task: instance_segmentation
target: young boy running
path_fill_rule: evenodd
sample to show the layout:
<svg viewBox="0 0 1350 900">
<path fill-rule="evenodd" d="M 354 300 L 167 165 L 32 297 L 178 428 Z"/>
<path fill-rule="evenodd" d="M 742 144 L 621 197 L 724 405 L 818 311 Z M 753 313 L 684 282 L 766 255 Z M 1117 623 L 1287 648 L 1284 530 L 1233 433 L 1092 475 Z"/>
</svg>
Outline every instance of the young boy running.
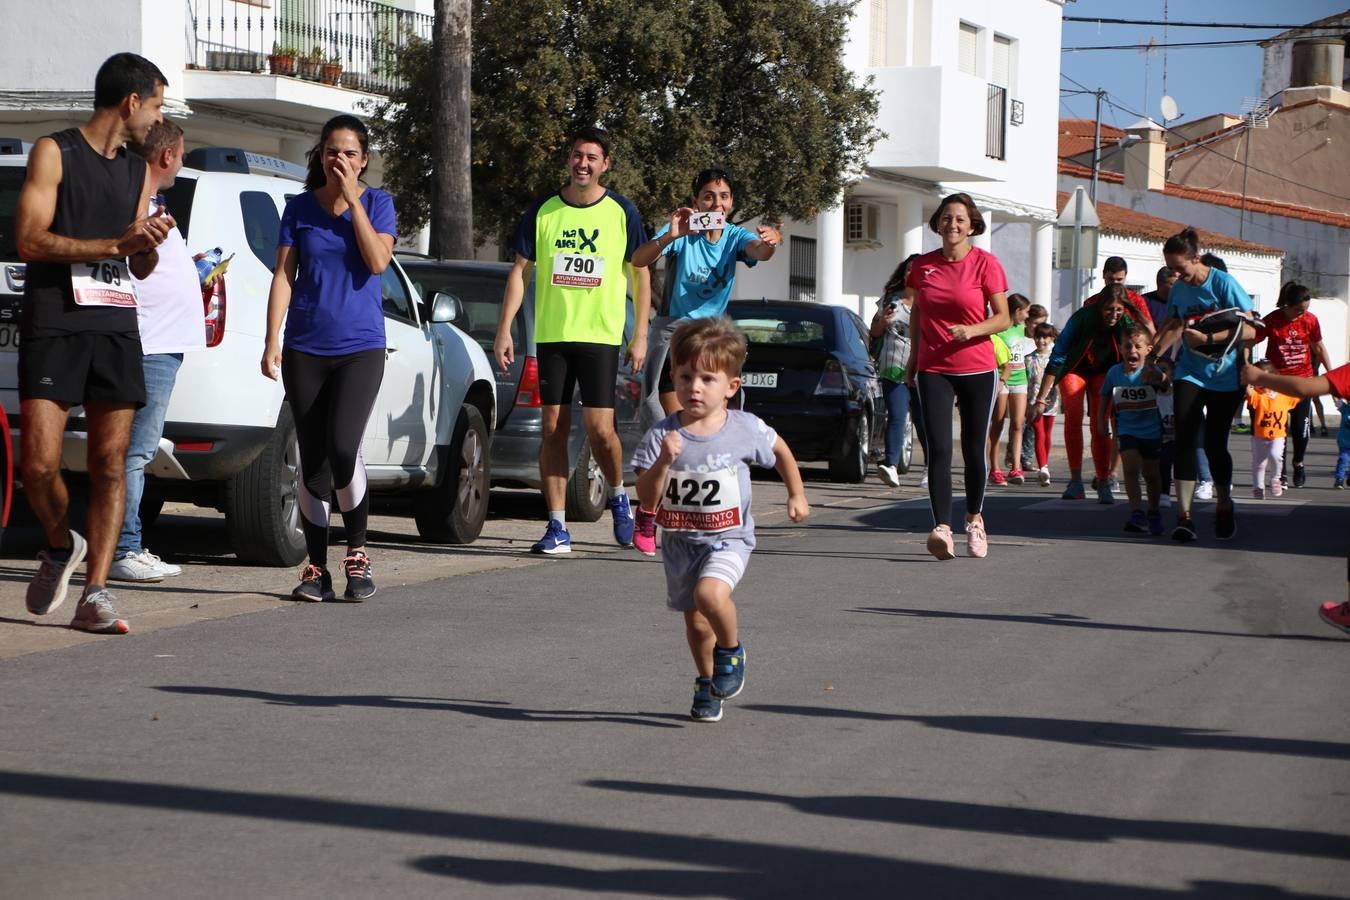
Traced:
<svg viewBox="0 0 1350 900">
<path fill-rule="evenodd" d="M 1159 507 L 1160 482 L 1159 461 L 1162 432 L 1155 385 L 1166 383 L 1166 375 L 1158 369 L 1145 367 L 1145 360 L 1152 346 L 1152 335 L 1143 325 L 1132 325 L 1123 333 L 1122 362 L 1112 366 L 1105 375 L 1098 399 L 1099 409 L 1094 425 L 1101 437 L 1108 437 L 1108 424 L 1113 414 L 1125 477 L 1125 486 L 1131 513 L 1125 527 L 1126 532 L 1162 535 L 1163 527 Z M 1147 489 L 1148 514 L 1141 509 L 1141 497 L 1138 481 L 1141 470 Z"/>
<path fill-rule="evenodd" d="M 742 577 L 755 543 L 751 504 L 750 465 L 776 468 L 788 490 L 787 512 L 793 523 L 806 519 L 810 511 L 797 463 L 786 443 L 754 414 L 727 409 L 727 401 L 738 391 L 747 345 L 744 337 L 725 317 L 704 317 L 681 324 L 670 342 L 675 388 L 681 409 L 650 429 L 633 455 L 639 501 L 646 509 L 658 509 L 657 521 L 664 529 L 663 548 L 669 607 L 684 613 L 687 639 L 698 671 L 690 717 L 699 722 L 716 722 L 722 718 L 722 701 L 737 696 L 745 679 L 745 654 L 738 635 L 737 613 L 731 593 Z"/>
</svg>

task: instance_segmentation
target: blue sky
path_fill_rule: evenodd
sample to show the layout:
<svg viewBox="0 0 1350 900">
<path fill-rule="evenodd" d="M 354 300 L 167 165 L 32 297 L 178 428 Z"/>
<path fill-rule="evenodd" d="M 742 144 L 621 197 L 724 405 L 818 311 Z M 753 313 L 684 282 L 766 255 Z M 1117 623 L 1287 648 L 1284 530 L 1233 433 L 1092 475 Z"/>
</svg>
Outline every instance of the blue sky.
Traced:
<svg viewBox="0 0 1350 900">
<path fill-rule="evenodd" d="M 1167 92 L 1177 101 L 1183 122 L 1216 112 L 1242 113 L 1242 99 L 1260 94 L 1262 49 L 1256 45 L 1231 48 L 1172 48 L 1167 51 Z M 1117 104 L 1160 121 L 1159 102 L 1163 93 L 1164 52 L 1160 49 L 1148 55 L 1135 50 L 1062 53 L 1061 72 L 1091 89 L 1104 88 Z M 1223 0 L 1168 0 L 1169 21 L 1302 24 L 1350 9 L 1350 0 Z M 1144 44 L 1151 38 L 1162 44 L 1162 27 L 1065 23 L 1062 32 L 1063 47 L 1109 44 Z M 1164 0 L 1080 0 L 1065 4 L 1064 15 L 1163 20 Z M 1268 38 L 1279 32 L 1229 29 L 1171 28 L 1168 33 L 1169 42 Z M 1060 117 L 1092 118 L 1095 98 L 1061 94 Z M 1103 105 L 1103 121 L 1123 128 L 1137 117 Z M 1073 85 L 1062 77 L 1061 87 L 1073 89 Z"/>
</svg>

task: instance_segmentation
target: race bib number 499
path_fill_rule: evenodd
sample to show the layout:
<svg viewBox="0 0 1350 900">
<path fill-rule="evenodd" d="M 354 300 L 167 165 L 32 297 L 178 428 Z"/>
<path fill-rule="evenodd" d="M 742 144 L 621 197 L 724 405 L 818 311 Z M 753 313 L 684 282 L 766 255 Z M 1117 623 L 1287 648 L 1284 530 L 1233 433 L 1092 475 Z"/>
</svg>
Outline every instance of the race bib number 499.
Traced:
<svg viewBox="0 0 1350 900">
<path fill-rule="evenodd" d="M 735 469 L 725 469 L 714 472 L 699 472 L 688 470 L 672 470 L 669 474 L 666 488 L 657 517 L 657 524 L 669 531 L 721 532 L 742 526 L 741 503 L 738 478 Z"/>
<path fill-rule="evenodd" d="M 602 284 L 604 273 L 604 258 L 599 256 L 565 253 L 554 253 L 551 281 L 554 286 L 594 288 Z"/>
<path fill-rule="evenodd" d="M 135 307 L 137 302 L 127 263 L 124 259 L 109 259 L 94 262 L 70 264 L 72 286 L 75 304 L 83 306 Z"/>
</svg>

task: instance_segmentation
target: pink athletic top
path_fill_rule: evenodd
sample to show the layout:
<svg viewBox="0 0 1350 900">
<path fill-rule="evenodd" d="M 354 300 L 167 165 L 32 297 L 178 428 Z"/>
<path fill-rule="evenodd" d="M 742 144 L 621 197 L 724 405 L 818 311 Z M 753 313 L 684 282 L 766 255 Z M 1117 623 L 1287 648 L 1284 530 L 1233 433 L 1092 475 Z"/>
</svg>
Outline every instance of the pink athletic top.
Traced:
<svg viewBox="0 0 1350 900">
<path fill-rule="evenodd" d="M 994 346 L 987 335 L 967 341 L 956 341 L 950 337 L 949 328 L 955 325 L 977 325 L 987 318 L 988 297 L 1008 289 L 1005 272 L 995 255 L 973 246 L 967 255 L 958 262 L 948 261 L 939 249 L 921 256 L 910 266 L 906 286 L 917 290 L 920 313 L 917 371 L 950 374 L 972 374 L 991 371 L 996 368 Z"/>
</svg>

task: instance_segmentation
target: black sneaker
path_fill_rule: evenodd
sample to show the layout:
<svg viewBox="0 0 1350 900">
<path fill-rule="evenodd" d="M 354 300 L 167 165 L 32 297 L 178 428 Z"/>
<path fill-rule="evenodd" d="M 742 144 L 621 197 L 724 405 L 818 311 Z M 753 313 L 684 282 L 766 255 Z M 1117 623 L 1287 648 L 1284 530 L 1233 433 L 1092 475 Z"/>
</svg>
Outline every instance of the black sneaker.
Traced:
<svg viewBox="0 0 1350 900">
<path fill-rule="evenodd" d="M 1183 543 L 1195 541 L 1197 536 L 1191 515 L 1182 514 L 1178 516 L 1177 523 L 1171 535 L 1172 539 Z"/>
<path fill-rule="evenodd" d="M 372 577 L 372 565 L 366 553 L 358 550 L 345 557 L 342 564 L 347 580 L 344 596 L 344 600 L 359 602 L 369 598 L 376 593 L 376 586 Z"/>
<path fill-rule="evenodd" d="M 328 571 L 312 564 L 308 564 L 302 573 L 300 582 L 291 594 L 292 598 L 298 601 L 307 602 L 318 602 L 331 601 L 335 599 L 335 595 L 333 591 L 331 575 Z"/>
<path fill-rule="evenodd" d="M 1216 508 L 1215 527 L 1216 538 L 1220 540 L 1230 540 L 1236 535 L 1236 526 L 1234 505 L 1231 500 L 1226 504 L 1221 504 Z"/>
<path fill-rule="evenodd" d="M 700 722 L 718 722 L 722 717 L 722 701 L 712 694 L 712 678 L 696 677 L 693 703 L 690 713 L 692 720 Z"/>
<path fill-rule="evenodd" d="M 1303 488 L 1306 483 L 1306 477 L 1305 466 L 1302 464 L 1296 464 L 1294 468 L 1293 483 L 1293 487 L 1298 488 Z"/>
</svg>

